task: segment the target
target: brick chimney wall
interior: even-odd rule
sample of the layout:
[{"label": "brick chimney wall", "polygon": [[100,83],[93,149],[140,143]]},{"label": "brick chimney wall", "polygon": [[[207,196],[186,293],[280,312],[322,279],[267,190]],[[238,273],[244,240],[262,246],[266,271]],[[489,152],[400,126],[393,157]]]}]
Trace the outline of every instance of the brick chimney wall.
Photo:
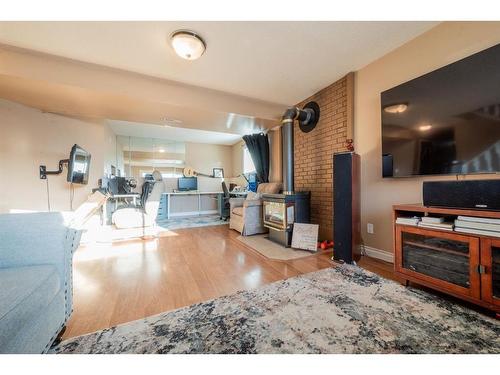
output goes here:
[{"label": "brick chimney wall", "polygon": [[333,153],[347,151],[346,142],[348,131],[348,123],[353,119],[349,117],[350,110],[352,90],[347,88],[350,84],[348,76],[346,76],[296,105],[301,108],[309,101],[315,101],[319,104],[321,113],[319,122],[314,130],[308,133],[303,133],[297,124],[294,129],[295,191],[311,191],[311,223],[319,224],[319,236],[320,240],[333,239]]}]

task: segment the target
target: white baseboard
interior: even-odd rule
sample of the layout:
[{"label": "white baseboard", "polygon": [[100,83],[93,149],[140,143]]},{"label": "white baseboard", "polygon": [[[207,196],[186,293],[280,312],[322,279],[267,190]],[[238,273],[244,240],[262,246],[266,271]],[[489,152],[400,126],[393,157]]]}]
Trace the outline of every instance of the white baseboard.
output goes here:
[{"label": "white baseboard", "polygon": [[363,250],[366,255],[367,256],[385,261],[387,262],[394,263],[394,257],[393,253],[392,253],[368,246],[364,245],[361,245]]},{"label": "white baseboard", "polygon": [[170,212],[170,217],[174,217],[193,216],[197,216],[201,214],[202,215],[217,214],[218,212],[218,210],[207,210],[205,211],[198,212],[200,211],[183,212],[171,213]]}]

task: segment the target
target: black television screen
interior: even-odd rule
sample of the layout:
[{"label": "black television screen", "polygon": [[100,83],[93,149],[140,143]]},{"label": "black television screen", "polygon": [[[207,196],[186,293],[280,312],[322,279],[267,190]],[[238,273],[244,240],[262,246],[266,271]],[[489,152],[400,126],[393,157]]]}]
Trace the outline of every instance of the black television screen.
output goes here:
[{"label": "black television screen", "polygon": [[178,179],[178,190],[185,191],[193,190],[197,190],[197,177],[182,177]]},{"label": "black television screen", "polygon": [[500,172],[500,44],[381,93],[383,177],[405,177],[419,175],[490,173]]},{"label": "black television screen", "polygon": [[68,163],[68,168],[67,181],[72,183],[85,184],[89,183],[88,182],[91,156],[92,155],[76,144],[72,148],[70,153],[70,157]]}]

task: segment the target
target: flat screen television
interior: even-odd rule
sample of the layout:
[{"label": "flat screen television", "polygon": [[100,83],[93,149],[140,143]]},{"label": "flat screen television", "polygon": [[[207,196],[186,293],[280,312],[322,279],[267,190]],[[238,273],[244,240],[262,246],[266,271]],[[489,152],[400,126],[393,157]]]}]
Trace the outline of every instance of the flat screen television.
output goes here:
[{"label": "flat screen television", "polygon": [[381,95],[382,131],[382,177],[405,177],[421,175],[470,174],[500,172],[500,44],[380,93]]},{"label": "flat screen television", "polygon": [[73,183],[82,184],[86,184],[88,183],[90,164],[91,158],[91,154],[86,151],[82,148],[76,144],[71,148],[70,156],[68,162],[68,166],[67,181]]},{"label": "flat screen television", "polygon": [[197,190],[197,177],[182,177],[178,179],[178,190],[180,191],[184,191]]}]

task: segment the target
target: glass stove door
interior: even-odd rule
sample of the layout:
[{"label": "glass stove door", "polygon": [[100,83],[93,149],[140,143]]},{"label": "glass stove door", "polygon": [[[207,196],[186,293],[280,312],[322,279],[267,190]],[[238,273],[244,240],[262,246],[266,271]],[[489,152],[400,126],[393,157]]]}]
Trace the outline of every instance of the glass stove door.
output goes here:
[{"label": "glass stove door", "polygon": [[264,222],[269,225],[275,228],[282,229],[286,228],[285,204],[286,203],[264,201]]}]

